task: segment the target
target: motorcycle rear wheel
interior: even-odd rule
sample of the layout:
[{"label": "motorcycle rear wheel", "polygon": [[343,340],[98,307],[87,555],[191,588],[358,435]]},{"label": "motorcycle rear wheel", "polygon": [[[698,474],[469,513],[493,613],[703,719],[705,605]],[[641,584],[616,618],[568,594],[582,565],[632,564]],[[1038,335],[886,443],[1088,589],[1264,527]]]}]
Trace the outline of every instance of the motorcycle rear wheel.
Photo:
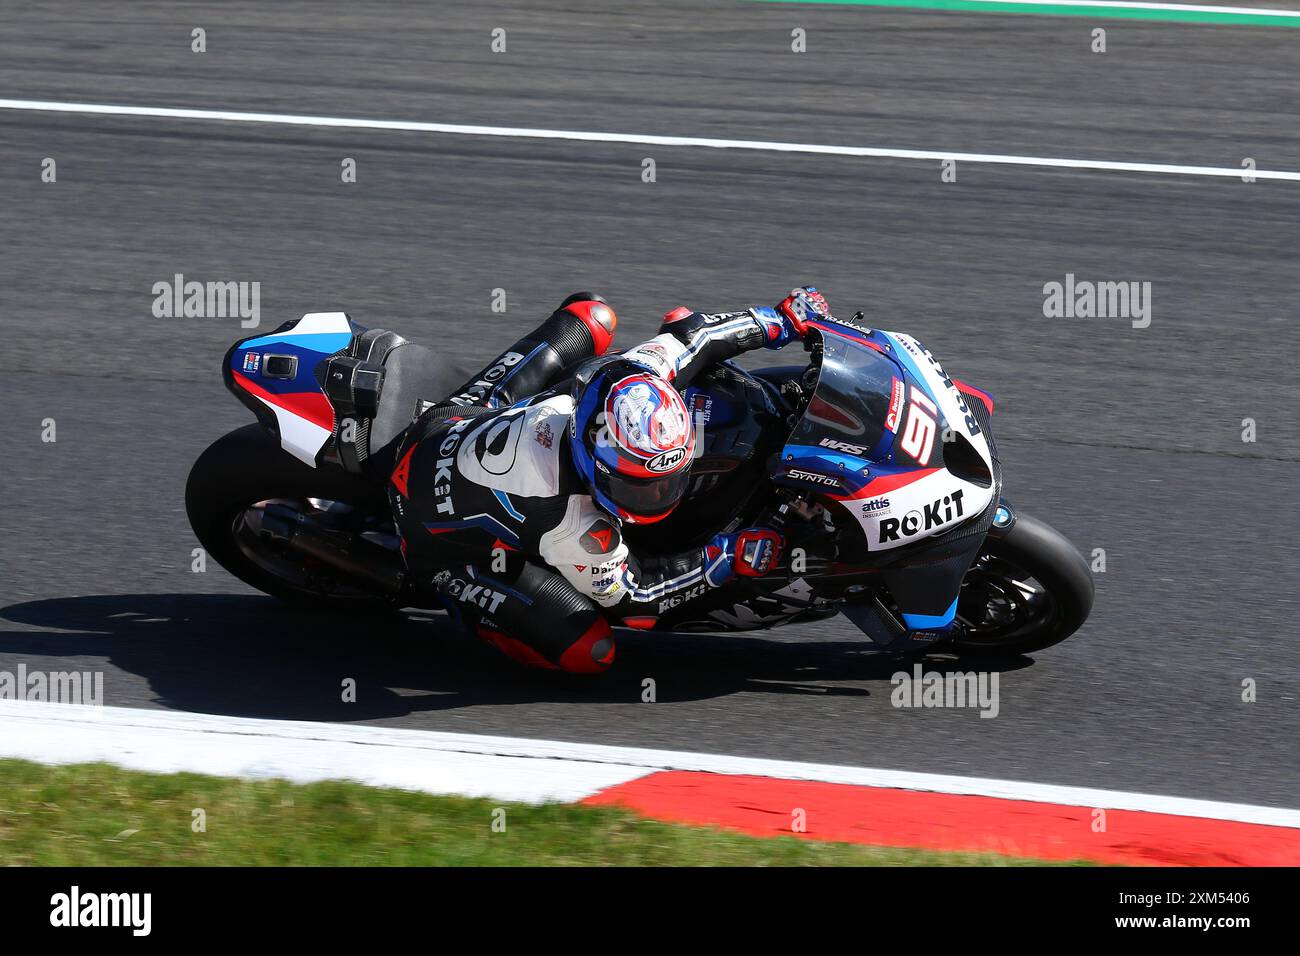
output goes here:
[{"label": "motorcycle rear wheel", "polygon": [[361,581],[356,581],[305,556],[277,549],[275,543],[259,532],[260,518],[268,504],[287,505],[317,518],[387,516],[387,510],[373,490],[355,476],[336,468],[312,468],[282,450],[277,439],[259,425],[253,424],[232,431],[209,446],[194,463],[186,485],[186,509],[190,524],[207,555],[236,577],[260,591],[295,604],[370,612],[389,605]]}]

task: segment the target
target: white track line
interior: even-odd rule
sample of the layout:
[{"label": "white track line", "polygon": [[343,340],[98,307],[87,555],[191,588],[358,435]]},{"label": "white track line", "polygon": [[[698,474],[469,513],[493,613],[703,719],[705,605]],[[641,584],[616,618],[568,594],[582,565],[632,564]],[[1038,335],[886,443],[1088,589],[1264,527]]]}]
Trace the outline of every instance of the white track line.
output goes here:
[{"label": "white track line", "polygon": [[1300,811],[1296,810],[1086,788],[910,772],[564,742],[351,725],[243,718],[117,707],[97,708],[0,700],[0,754],[54,765],[99,760],[156,773],[185,771],[245,777],[278,777],[300,782],[343,778],[396,788],[529,802],[571,801],[660,770],[688,770],[980,796],[1087,807],[1150,812],[1300,828]]},{"label": "white track line", "polygon": [[[1241,168],[1075,159],[945,151],[809,144],[753,140],[744,140],[532,128],[487,126],[234,111],[132,106],[9,99],[0,99],[0,109],[10,110],[302,126],[416,132],[459,135],[702,148],[938,161],[949,160],[971,163],[1230,178],[1240,178],[1245,170]],[[1300,172],[1256,169],[1253,174],[1257,180],[1300,181]]]}]

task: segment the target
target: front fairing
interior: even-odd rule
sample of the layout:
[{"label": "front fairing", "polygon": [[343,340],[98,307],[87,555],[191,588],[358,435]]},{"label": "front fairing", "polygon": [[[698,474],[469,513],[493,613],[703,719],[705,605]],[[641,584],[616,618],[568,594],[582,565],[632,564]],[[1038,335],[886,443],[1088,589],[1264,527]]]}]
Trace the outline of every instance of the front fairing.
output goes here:
[{"label": "front fairing", "polygon": [[770,476],[775,483],[814,493],[851,518],[861,530],[869,551],[887,551],[945,533],[981,513],[995,492],[991,454],[985,438],[955,386],[927,350],[909,336],[830,321],[815,324],[814,357],[819,362],[815,387]]}]

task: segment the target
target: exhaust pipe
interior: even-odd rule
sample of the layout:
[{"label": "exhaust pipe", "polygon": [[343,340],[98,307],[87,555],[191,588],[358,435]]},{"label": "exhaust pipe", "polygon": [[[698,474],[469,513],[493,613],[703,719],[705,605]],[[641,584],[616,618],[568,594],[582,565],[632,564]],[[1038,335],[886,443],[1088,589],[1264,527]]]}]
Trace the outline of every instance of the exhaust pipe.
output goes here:
[{"label": "exhaust pipe", "polygon": [[362,580],[386,596],[395,596],[404,589],[408,572],[400,556],[389,549],[356,536],[323,528],[314,520],[291,506],[273,503],[265,506],[259,532],[265,539],[276,542],[295,553],[311,557],[351,577]]}]

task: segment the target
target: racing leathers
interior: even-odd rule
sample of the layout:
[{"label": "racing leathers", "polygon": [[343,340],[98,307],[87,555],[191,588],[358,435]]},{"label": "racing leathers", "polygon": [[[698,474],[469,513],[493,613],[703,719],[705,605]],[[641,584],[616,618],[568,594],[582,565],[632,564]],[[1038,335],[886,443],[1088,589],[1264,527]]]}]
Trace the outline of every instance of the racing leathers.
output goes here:
[{"label": "racing leathers", "polygon": [[[613,335],[614,313],[596,295],[573,295],[539,328],[506,351],[445,401],[429,409],[409,428],[388,486],[408,566],[420,585],[433,584],[469,628],[520,663],[584,674],[604,670],[614,659],[614,639],[606,616],[631,626],[650,627],[662,607],[681,605],[740,574],[767,574],[779,561],[779,536],[762,529],[715,537],[707,546],[672,554],[636,554],[627,546],[619,521],[597,506],[567,453],[575,402],[563,384],[578,366],[607,350]],[[682,390],[707,366],[760,346],[778,347],[803,330],[800,320],[770,307],[708,315],[680,307],[667,314],[657,336],[621,355]]]}]

